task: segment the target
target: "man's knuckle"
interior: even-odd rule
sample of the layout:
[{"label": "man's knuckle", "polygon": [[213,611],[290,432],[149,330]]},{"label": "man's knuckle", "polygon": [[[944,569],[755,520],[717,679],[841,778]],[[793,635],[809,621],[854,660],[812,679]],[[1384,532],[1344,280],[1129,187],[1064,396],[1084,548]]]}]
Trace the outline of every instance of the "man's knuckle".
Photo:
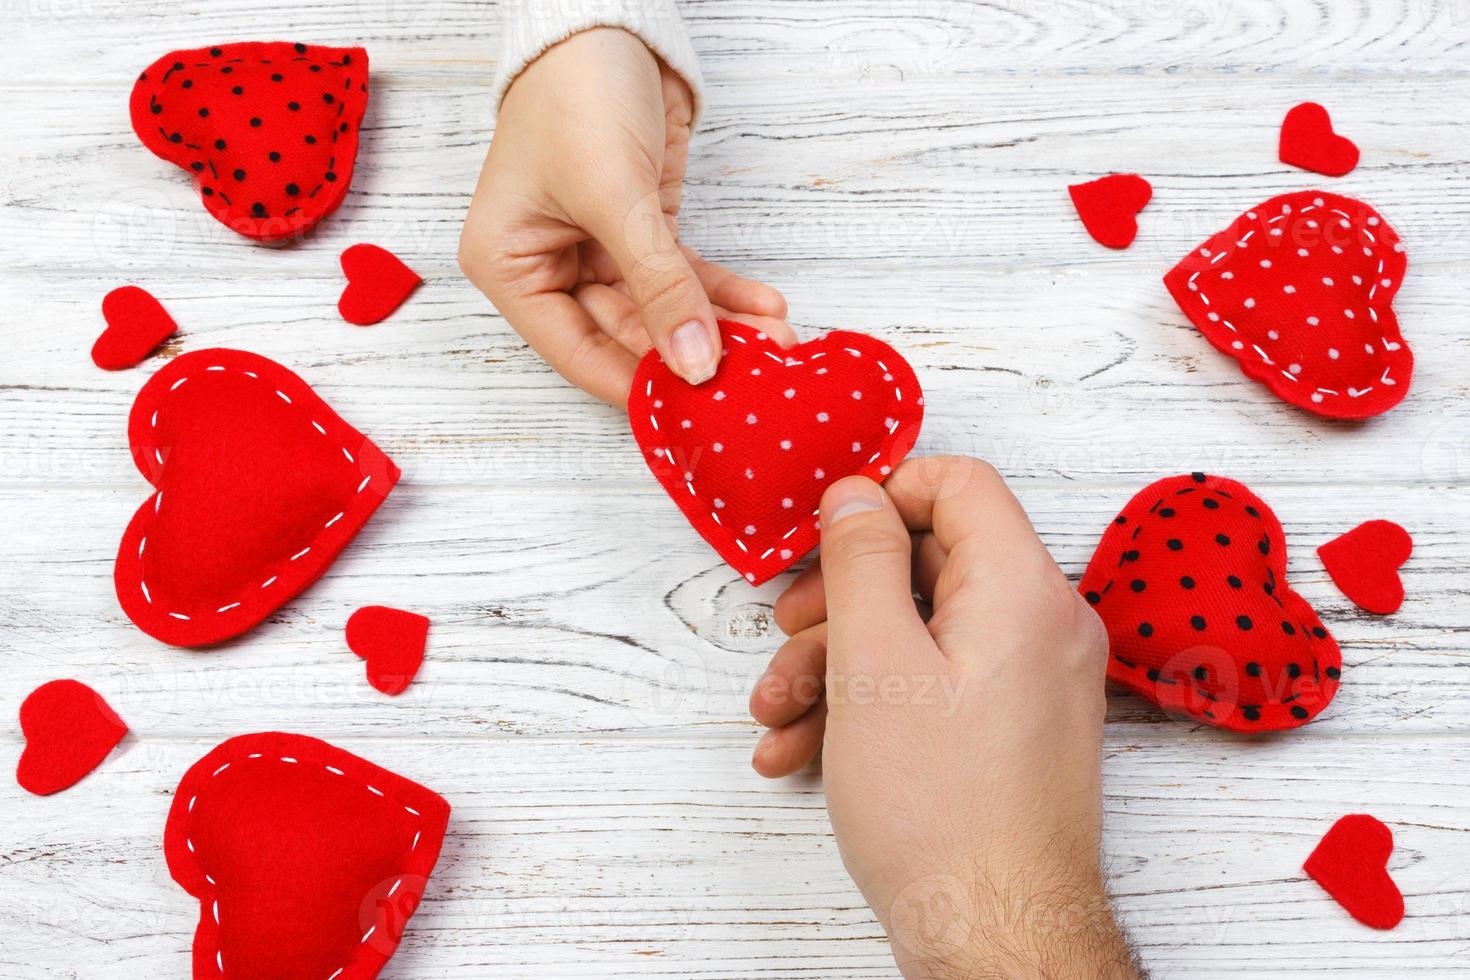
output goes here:
[{"label": "man's knuckle", "polygon": [[864,522],[839,534],[826,545],[834,560],[845,566],[877,564],[889,562],[897,558],[907,558],[910,547],[910,543],[906,534],[899,534],[886,527],[877,526],[875,522]]}]

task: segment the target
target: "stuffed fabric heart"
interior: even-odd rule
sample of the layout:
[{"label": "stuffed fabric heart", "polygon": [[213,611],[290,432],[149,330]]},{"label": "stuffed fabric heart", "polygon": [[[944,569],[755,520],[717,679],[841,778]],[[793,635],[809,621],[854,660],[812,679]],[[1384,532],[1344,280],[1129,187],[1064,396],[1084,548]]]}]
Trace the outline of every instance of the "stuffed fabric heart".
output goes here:
[{"label": "stuffed fabric heart", "polygon": [[1328,705],[1339,687],[1341,651],[1308,602],[1292,590],[1286,579],[1286,550],[1282,528],[1270,508],[1241,483],[1196,472],[1160,480],[1138,493],[1108,527],[1081,581],[1080,590],[1104,621],[1110,640],[1109,678],[1164,708],[1224,729],[1249,732],[1294,728],[1308,722]]},{"label": "stuffed fabric heart", "polygon": [[374,444],[340,418],[304,381],[275,362],[248,352],[218,349],[183,354],[155,374],[138,394],[129,419],[129,441],[137,466],[157,491],[136,512],[123,535],[113,573],[121,608],[145,632],[173,646],[200,646],[233,637],[254,626],[319,577],[388,495],[400,475],[397,466]]},{"label": "stuffed fabric heart", "polygon": [[238,736],[221,744],[193,765],[178,786],[165,828],[164,849],[171,877],[201,904],[193,945],[193,976],[197,978],[306,978],[366,980],[376,977],[396,950],[408,920],[417,907],[439,856],[450,808],[438,794],[320,740],[299,735],[271,732]]},{"label": "stuffed fabric heart", "polygon": [[358,149],[360,127],[368,99],[368,56],[362,48],[335,48],[283,42],[239,42],[168,53],[141,73],[131,93],[130,110],[133,128],[148,150],[193,174],[207,211],[229,228],[253,240],[280,241],[305,232],[339,207],[348,189]]},{"label": "stuffed fabric heart", "polygon": [[1399,330],[1392,304],[1407,265],[1400,238],[1368,204],[1338,195],[1310,189],[1273,198],[1252,209],[1179,262],[1163,280],[1177,304],[1213,346],[1236,359],[1244,372],[1287,402],[1328,417],[1358,419],[1380,414],[1400,402],[1410,386],[1414,359]]},{"label": "stuffed fabric heart", "polygon": [[863,334],[838,331],[785,351],[749,325],[721,321],[725,353],[714,377],[696,388],[676,376],[653,350],[643,358],[636,375],[628,406],[631,427],[652,472],[698,532],[748,581],[758,585],[792,565],[819,542],[818,506],[827,485],[855,473],[881,482],[915,444],[923,416],[923,395],[909,365],[891,347]]}]

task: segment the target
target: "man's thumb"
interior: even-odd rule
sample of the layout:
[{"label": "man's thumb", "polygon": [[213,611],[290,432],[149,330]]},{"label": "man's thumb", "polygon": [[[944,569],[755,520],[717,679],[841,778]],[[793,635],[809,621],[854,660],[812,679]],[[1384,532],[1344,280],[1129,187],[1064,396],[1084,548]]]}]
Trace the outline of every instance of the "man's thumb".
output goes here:
[{"label": "man's thumb", "polygon": [[911,543],[909,533],[892,502],[879,485],[863,477],[848,477],[829,486],[821,501],[821,563],[829,627],[829,651],[893,647],[927,634],[913,600]]},{"label": "man's thumb", "polygon": [[654,194],[633,206],[625,223],[622,240],[610,246],[653,343],[672,370],[694,385],[704,382],[714,374],[720,361],[721,341],[714,313],[704,287],[677,244]]}]

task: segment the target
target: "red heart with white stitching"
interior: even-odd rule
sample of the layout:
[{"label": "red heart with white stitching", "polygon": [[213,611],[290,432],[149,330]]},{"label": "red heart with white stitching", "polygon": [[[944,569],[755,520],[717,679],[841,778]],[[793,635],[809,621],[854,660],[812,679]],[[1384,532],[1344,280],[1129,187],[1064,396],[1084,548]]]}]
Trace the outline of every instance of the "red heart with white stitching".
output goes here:
[{"label": "red heart with white stitching", "polygon": [[368,99],[368,56],[362,48],[337,48],[282,42],[239,42],[168,53],[140,74],[129,101],[133,130],[151,152],[193,174],[208,213],[238,233],[261,241],[280,241],[303,233],[335,210],[347,194],[358,150],[359,132]]},{"label": "red heart with white stitching", "polygon": [[139,392],[129,418],[129,441],[137,466],[157,491],[136,512],[123,535],[113,573],[121,608],[141,630],[169,644],[193,647],[217,642],[247,631],[321,576],[394,487],[400,471],[379,448],[347,423],[299,377],[269,359],[243,351],[216,349],[183,354],[158,371]]},{"label": "red heart with white stitching", "polygon": [[1244,372],[1284,400],[1318,414],[1338,418],[1361,419],[1385,412],[1404,398],[1411,381],[1414,359],[1402,336],[1391,304],[1408,265],[1400,238],[1372,207],[1360,201],[1316,189],[1277,196],[1250,210],[1181,260],[1163,280],[1183,312],[1215,347],[1236,359]]},{"label": "red heart with white stitching", "polygon": [[440,795],[399,775],[320,740],[296,734],[269,732],[237,736],[219,745],[192,766],[177,787],[165,827],[164,850],[171,877],[200,904],[193,942],[194,978],[320,978],[330,980],[373,980],[393,955],[425,889],[440,852],[451,807]]},{"label": "red heart with white stitching", "polygon": [[1341,651],[1309,603],[1287,584],[1285,536],[1272,510],[1243,484],[1224,478],[1195,473],[1157,481],[1135,495],[1106,531],[1078,587],[1105,623],[1110,641],[1108,677],[1169,711],[1180,711],[1211,726],[1250,732],[1293,728],[1307,723],[1329,704],[1339,687]]},{"label": "red heart with white stitching", "polygon": [[652,350],[640,363],[629,399],[629,421],[650,469],[701,536],[753,585],[762,583],[795,563],[820,541],[817,514],[822,493],[831,482],[854,474],[882,481],[915,444],[923,417],[923,396],[911,367],[893,348],[861,333],[838,331],[785,350],[750,326],[721,320],[725,351],[714,377],[696,387],[683,382]]}]

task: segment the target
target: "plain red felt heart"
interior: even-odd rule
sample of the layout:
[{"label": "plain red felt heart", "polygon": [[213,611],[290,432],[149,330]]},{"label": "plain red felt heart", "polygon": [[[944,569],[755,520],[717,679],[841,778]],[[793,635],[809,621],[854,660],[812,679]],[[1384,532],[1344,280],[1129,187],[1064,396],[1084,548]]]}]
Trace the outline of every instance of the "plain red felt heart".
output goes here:
[{"label": "plain red felt heart", "polygon": [[1348,598],[1361,608],[1380,615],[1393,613],[1401,607],[1405,594],[1398,570],[1411,555],[1413,544],[1410,534],[1398,524],[1385,520],[1372,520],[1364,523],[1318,548],[1318,555],[1333,581]]},{"label": "plain red felt heart", "polygon": [[392,956],[436,865],[451,807],[436,793],[325,742],[300,735],[270,732],[237,736],[219,745],[190,768],[178,786],[167,820],[163,845],[171,877],[201,905],[193,946],[194,978],[330,977],[336,980],[372,980]]},{"label": "plain red felt heart", "polygon": [[1135,239],[1138,229],[1136,216],[1151,199],[1152,187],[1148,181],[1136,174],[1115,174],[1067,187],[1073,204],[1089,235],[1098,242],[1110,248],[1126,249]]},{"label": "plain red felt heart", "polygon": [[118,370],[136,365],[177,330],[177,325],[158,300],[140,287],[128,285],[111,290],[102,301],[102,313],[107,325],[92,347],[91,356],[96,366],[108,370]]},{"label": "plain red felt heart", "polygon": [[915,444],[923,416],[922,391],[908,363],[891,347],[863,334],[838,331],[785,350],[748,325],[721,320],[725,352],[713,379],[693,387],[674,374],[654,350],[642,358],[627,406],[631,428],[652,472],[702,537],[749,582],[759,585],[793,564],[819,543],[818,506],[827,485],[851,474],[882,481]]},{"label": "plain red felt heart", "polygon": [[339,312],[344,319],[356,325],[371,325],[381,321],[393,313],[422,282],[422,278],[392,253],[376,245],[361,242],[350,247],[342,253],[340,260],[347,281],[338,303]]},{"label": "plain red felt heart", "polygon": [[367,438],[349,425],[299,377],[269,359],[243,351],[212,349],[182,355],[157,372],[139,392],[129,418],[129,441],[136,465],[157,491],[136,511],[122,538],[114,569],[115,587],[124,612],[145,632],[173,646],[201,646],[246,632],[318,578],[388,495],[401,474],[391,460]]},{"label": "plain red felt heart", "polygon": [[284,42],[237,42],[167,53],[141,73],[131,94],[130,113],[134,130],[148,150],[193,174],[208,213],[236,232],[258,241],[280,241],[302,234],[339,207],[351,181],[368,94],[368,56],[362,48],[335,48]]},{"label": "plain red felt heart", "polygon": [[358,609],[350,616],[345,629],[348,647],[366,662],[367,677],[372,686],[385,694],[397,695],[408,687],[422,663],[430,621],[427,617],[407,611],[381,606],[369,606]]},{"label": "plain red felt heart", "polygon": [[1290,403],[1328,417],[1358,419],[1380,414],[1403,400],[1412,379],[1413,357],[1402,336],[1391,304],[1405,273],[1407,262],[1400,239],[1374,209],[1362,202],[1316,189],[1277,196],[1250,210],[1181,260],[1163,279],[1175,301],[1212,345],[1236,359],[1244,372]]},{"label": "plain red felt heart", "polygon": [[18,764],[16,778],[23,788],[36,795],[48,795],[70,787],[95,768],[111,751],[128,731],[127,726],[100,695],[88,686],[75,680],[63,679],[46,683],[32,691],[22,703],[19,714],[20,726],[26,743]]},{"label": "plain red felt heart", "polygon": [[1161,479],[1138,493],[1108,527],[1082,578],[1080,590],[1105,623],[1110,641],[1108,677],[1171,712],[1180,712],[1214,727],[1249,732],[1294,728],[1311,720],[1332,701],[1340,682],[1340,649],[1307,601],[1290,588],[1286,578],[1286,550],[1283,532],[1272,510],[1244,485],[1229,479],[1196,473]]},{"label": "plain red felt heart", "polygon": [[1358,921],[1377,929],[1392,929],[1403,919],[1405,909],[1401,892],[1387,871],[1387,863],[1393,849],[1393,832],[1379,820],[1367,814],[1352,814],[1340,818],[1322,839],[1304,864],[1304,870],[1315,880]]},{"label": "plain red felt heart", "polygon": [[1293,107],[1287,114],[1281,127],[1279,143],[1279,160],[1290,165],[1329,176],[1343,176],[1355,168],[1359,159],[1359,148],[1350,140],[1334,132],[1328,111],[1322,105],[1312,102],[1304,102]]}]

